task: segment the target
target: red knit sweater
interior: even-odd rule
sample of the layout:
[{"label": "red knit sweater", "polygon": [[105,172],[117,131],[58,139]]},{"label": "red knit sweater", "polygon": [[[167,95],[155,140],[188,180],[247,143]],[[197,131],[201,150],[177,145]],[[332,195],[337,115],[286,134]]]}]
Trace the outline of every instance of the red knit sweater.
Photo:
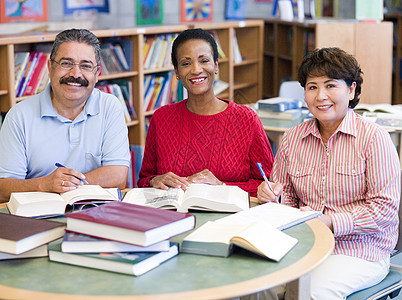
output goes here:
[{"label": "red knit sweater", "polygon": [[147,187],[151,178],[171,171],[180,176],[189,176],[208,168],[218,179],[229,185],[236,185],[250,193],[250,196],[256,196],[258,186],[263,180],[256,163],[261,162],[267,175],[270,175],[273,163],[273,154],[265,132],[259,119],[255,112],[248,107],[228,101],[228,106],[225,111],[214,115],[198,115],[191,112],[186,108],[186,100],[175,104],[163,106],[155,112],[151,120],[146,140],[144,156],[138,182],[138,187]]}]

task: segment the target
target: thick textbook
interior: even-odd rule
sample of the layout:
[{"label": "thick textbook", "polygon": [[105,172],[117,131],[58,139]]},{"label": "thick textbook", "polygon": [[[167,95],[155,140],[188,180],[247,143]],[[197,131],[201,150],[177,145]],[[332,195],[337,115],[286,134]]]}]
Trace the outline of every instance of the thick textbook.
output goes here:
[{"label": "thick textbook", "polygon": [[143,247],[125,243],[104,239],[76,233],[72,232],[66,232],[64,236],[61,244],[61,248],[63,252],[74,253],[85,253],[108,252],[155,252],[168,251],[170,247],[170,243],[168,239],[154,244],[147,247]]},{"label": "thick textbook", "polygon": [[187,253],[226,257],[230,255],[234,245],[245,249],[275,261],[281,260],[298,242],[298,240],[286,234],[265,222],[255,222],[248,224],[236,224],[213,222],[210,221],[205,224],[185,237],[182,243],[181,251]]},{"label": "thick textbook", "polygon": [[160,252],[130,252],[108,253],[79,254],[77,253],[63,253],[61,250],[60,240],[49,245],[49,260],[69,264],[121,273],[129,274],[137,276],[141,275],[155,268],[164,262],[177,255],[178,255],[178,244],[171,244],[171,245],[168,251]]},{"label": "thick textbook", "polygon": [[68,211],[68,210],[81,209],[83,205],[88,205],[99,203],[103,203],[108,201],[119,200],[119,189],[105,189],[97,185],[83,185],[74,190],[60,194],[47,192],[22,192],[12,193],[10,197],[10,201],[6,204],[11,214],[15,215],[33,217],[39,217],[61,215]]},{"label": "thick textbook", "polygon": [[29,250],[20,254],[13,254],[2,252],[0,252],[0,260],[7,260],[14,259],[29,258],[44,257],[48,256],[47,244],[45,244],[30,250]]},{"label": "thick textbook", "polygon": [[65,231],[65,224],[63,223],[47,220],[39,220],[30,218],[11,215],[10,214],[0,213],[0,252],[3,252],[13,254],[20,254],[59,238],[63,236]]},{"label": "thick textbook", "polygon": [[237,186],[198,184],[191,184],[185,192],[181,189],[171,188],[165,190],[154,188],[136,188],[129,191],[122,200],[125,202],[154,207],[169,209],[176,209],[180,212],[186,212],[190,209],[224,212],[236,212],[249,209],[249,194]]},{"label": "thick textbook", "polygon": [[194,215],[156,208],[142,206],[118,201],[114,201],[103,205],[66,215],[67,219],[67,230],[88,235],[127,243],[142,246],[148,246],[193,229],[195,225],[195,219]]}]

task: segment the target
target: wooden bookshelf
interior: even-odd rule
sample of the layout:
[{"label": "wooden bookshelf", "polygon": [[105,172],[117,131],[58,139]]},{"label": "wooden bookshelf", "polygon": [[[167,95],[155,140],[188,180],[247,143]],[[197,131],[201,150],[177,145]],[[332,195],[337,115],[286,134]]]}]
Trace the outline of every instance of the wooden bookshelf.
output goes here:
[{"label": "wooden bookshelf", "polygon": [[339,47],[354,55],[358,61],[364,73],[361,99],[361,103],[391,103],[392,69],[392,22],[370,23],[350,21],[320,20],[304,22],[289,22],[276,19],[264,19],[264,35],[263,98],[278,96],[280,84],[284,81],[297,80],[297,70],[306,52],[316,48],[329,47]]},{"label": "wooden bookshelf", "polygon": [[[132,94],[130,100],[135,110],[137,118],[128,123],[130,144],[145,145],[146,118],[151,117],[154,111],[145,112],[143,103],[144,95],[144,75],[165,73],[173,70],[173,66],[166,66],[154,69],[144,69],[143,63],[144,59],[143,54],[144,41],[147,36],[171,33],[179,33],[188,28],[199,27],[210,30],[216,30],[221,45],[226,57],[219,60],[220,79],[229,83],[229,87],[218,96],[241,103],[253,103],[262,97],[262,72],[263,20],[247,20],[247,21],[214,23],[210,24],[193,24],[143,27],[119,29],[95,30],[91,31],[99,38],[101,44],[109,42],[111,38],[118,38],[130,41],[131,45],[132,66],[131,70],[117,73],[101,74],[98,81],[103,82],[107,80],[124,79],[130,81],[132,85]],[[46,43],[51,47],[57,33],[41,32],[15,36],[7,35],[0,35],[0,65],[3,71],[0,75],[0,111],[6,112],[19,101],[26,101],[29,97],[16,97],[14,89],[14,66],[15,52],[22,51],[33,51],[34,47]],[[243,59],[240,63],[234,63],[233,42],[233,36],[235,32]]]},{"label": "wooden bookshelf", "polygon": [[402,15],[386,15],[385,20],[392,22],[394,26],[393,35],[393,88],[392,92],[393,104],[402,104]]}]

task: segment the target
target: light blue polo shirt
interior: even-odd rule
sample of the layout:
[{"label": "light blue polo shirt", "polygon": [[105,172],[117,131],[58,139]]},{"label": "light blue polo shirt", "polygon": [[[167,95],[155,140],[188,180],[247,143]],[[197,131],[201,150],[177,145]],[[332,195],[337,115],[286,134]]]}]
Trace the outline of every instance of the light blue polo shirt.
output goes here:
[{"label": "light blue polo shirt", "polygon": [[0,178],[11,178],[26,179],[40,177],[51,174],[56,168],[54,163],[58,162],[69,168],[85,173],[103,166],[114,165],[129,166],[130,160],[128,137],[128,132],[121,104],[115,96],[94,89],[86,103],[84,108],[74,121],[68,119],[57,114],[53,108],[50,96],[50,83],[44,91],[13,106],[7,114],[0,131]]}]

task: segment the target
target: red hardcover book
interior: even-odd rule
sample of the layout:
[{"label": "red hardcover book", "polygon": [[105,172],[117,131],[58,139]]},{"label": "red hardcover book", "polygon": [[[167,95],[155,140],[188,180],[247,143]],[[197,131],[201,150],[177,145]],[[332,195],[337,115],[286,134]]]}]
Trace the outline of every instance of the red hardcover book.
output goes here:
[{"label": "red hardcover book", "polygon": [[195,225],[195,217],[190,214],[138,205],[116,201],[67,215],[67,226],[66,230],[112,240],[143,246],[148,246],[193,229]]},{"label": "red hardcover book", "polygon": [[40,56],[36,66],[33,72],[30,80],[27,85],[24,95],[25,96],[34,95],[38,87],[40,80],[42,77],[44,71],[47,67],[47,63],[49,56],[49,54],[44,54]]},{"label": "red hardcover book", "polygon": [[20,254],[27,251],[47,243],[63,236],[65,232],[65,225],[64,223],[47,220],[36,219],[18,216],[2,213],[0,213],[0,252],[4,252],[14,254]]}]

